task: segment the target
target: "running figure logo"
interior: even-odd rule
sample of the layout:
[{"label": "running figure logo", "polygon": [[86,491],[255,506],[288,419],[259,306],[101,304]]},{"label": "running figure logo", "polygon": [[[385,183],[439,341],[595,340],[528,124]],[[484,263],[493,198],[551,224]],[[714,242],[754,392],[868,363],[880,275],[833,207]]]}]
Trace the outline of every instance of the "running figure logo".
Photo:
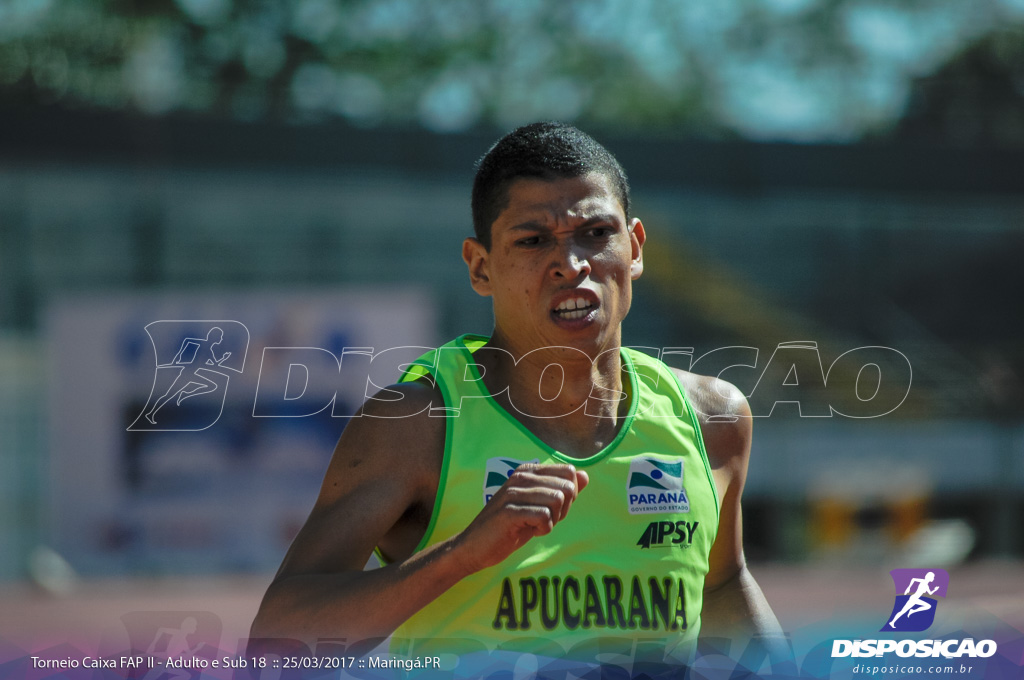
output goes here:
[{"label": "running figure logo", "polygon": [[945,570],[935,568],[931,569],[897,569],[890,572],[893,578],[897,593],[894,605],[888,621],[881,631],[919,632],[925,630],[932,625],[935,616],[937,601],[933,596],[945,597],[947,592],[949,576]]},{"label": "running figure logo", "polygon": [[209,666],[209,661],[219,653],[219,645],[223,628],[221,620],[214,613],[202,611],[136,611],[123,614],[121,619],[131,645],[131,654],[146,658],[147,662],[137,669],[95,677],[123,678],[127,680],[201,680],[203,676],[201,669]]},{"label": "running figure logo", "polygon": [[200,640],[191,645],[189,639],[195,635],[199,623],[195,617],[188,616],[182,622],[180,627],[163,627],[157,630],[152,641],[146,650],[146,654],[154,657],[159,656],[160,660],[156,666],[149,671],[143,680],[157,680],[163,676],[164,680],[179,679],[188,679],[194,676],[191,670],[172,666],[168,667],[168,662],[180,659],[185,660],[195,656],[203,647],[205,643]]},{"label": "running figure logo", "polygon": [[[143,411],[129,427],[128,431],[197,431],[207,429],[219,419],[225,400],[231,372],[242,373],[249,342],[249,331],[240,321],[158,321],[148,324],[145,329],[153,345],[157,362],[152,390]],[[186,400],[191,400],[187,406],[182,406]]]}]

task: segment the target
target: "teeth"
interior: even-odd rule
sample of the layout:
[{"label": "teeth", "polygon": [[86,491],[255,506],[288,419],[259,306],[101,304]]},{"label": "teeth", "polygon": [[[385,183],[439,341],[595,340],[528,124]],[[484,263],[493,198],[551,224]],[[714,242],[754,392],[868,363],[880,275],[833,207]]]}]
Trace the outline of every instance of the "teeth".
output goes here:
[{"label": "teeth", "polygon": [[590,304],[583,298],[572,298],[564,301],[558,305],[556,309],[559,311],[569,311],[579,309],[589,308]]},{"label": "teeth", "polygon": [[556,309],[560,317],[566,319],[576,319],[583,318],[589,311],[594,306],[583,297],[568,299],[559,304]]}]

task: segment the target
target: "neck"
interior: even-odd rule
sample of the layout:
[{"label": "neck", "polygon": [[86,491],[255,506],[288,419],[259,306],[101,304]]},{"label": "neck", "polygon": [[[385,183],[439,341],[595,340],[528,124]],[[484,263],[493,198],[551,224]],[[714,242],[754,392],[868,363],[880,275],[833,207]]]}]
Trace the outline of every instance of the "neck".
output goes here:
[{"label": "neck", "polygon": [[498,397],[499,403],[532,432],[553,447],[567,453],[585,456],[595,453],[606,446],[616,435],[629,403],[623,391],[622,362],[618,344],[592,357],[575,348],[555,347],[517,353],[496,336],[488,345],[493,351],[478,351],[475,356],[484,368],[484,382],[491,394],[500,393],[506,385],[509,389]]}]

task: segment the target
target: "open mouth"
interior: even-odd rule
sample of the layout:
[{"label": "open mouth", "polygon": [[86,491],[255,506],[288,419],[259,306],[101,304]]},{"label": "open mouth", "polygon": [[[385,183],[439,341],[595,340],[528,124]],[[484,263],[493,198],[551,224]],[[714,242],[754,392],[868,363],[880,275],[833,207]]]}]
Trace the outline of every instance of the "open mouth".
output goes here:
[{"label": "open mouth", "polygon": [[592,302],[583,297],[573,297],[563,301],[553,310],[554,315],[558,318],[569,320],[580,319],[584,317],[594,309],[596,305]]}]

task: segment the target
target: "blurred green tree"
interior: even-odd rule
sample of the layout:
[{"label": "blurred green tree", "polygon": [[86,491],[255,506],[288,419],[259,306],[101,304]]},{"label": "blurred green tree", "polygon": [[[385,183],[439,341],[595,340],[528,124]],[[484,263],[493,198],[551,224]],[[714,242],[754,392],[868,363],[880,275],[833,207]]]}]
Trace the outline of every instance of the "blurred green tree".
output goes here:
[{"label": "blurred green tree", "polygon": [[995,147],[1024,147],[1024,31],[1003,30],[987,35],[969,45],[933,73],[916,80],[913,84],[907,112],[891,132],[892,137],[916,142]]},{"label": "blurred green tree", "polygon": [[[263,0],[0,0],[0,101],[4,105],[132,109],[146,115],[189,112],[251,120],[315,121],[339,116],[357,125],[416,125],[443,132],[486,126],[507,127],[537,118],[558,118],[600,127],[642,129],[645,133],[810,141],[848,141],[889,129],[904,111],[913,80],[931,75],[966,45],[996,31],[1024,24],[1022,0],[727,0],[675,3],[652,0],[623,0],[544,2],[537,0],[298,0],[286,3]],[[999,64],[1018,57],[1001,48],[990,55]]]}]

